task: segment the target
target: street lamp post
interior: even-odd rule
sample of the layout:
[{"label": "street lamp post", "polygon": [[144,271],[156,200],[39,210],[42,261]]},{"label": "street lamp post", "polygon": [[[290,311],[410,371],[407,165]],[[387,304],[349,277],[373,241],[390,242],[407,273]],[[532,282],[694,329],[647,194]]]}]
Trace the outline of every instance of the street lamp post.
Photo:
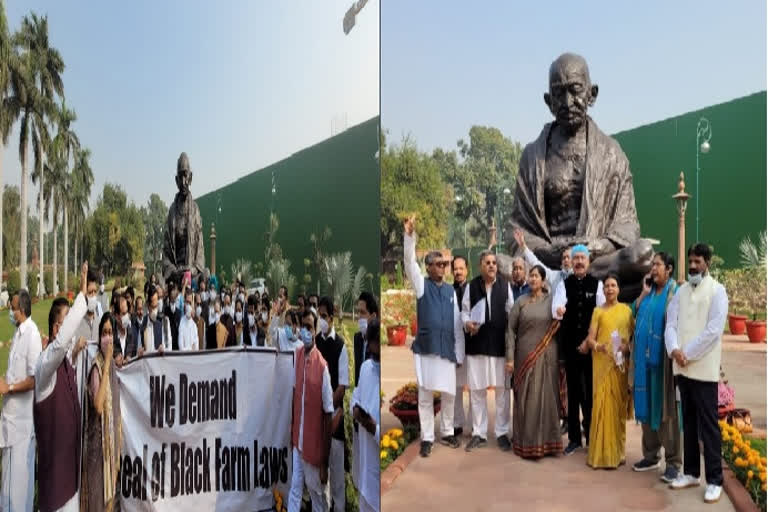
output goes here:
[{"label": "street lamp post", "polygon": [[709,120],[702,116],[697,123],[696,150],[696,242],[700,241],[699,226],[700,220],[699,199],[700,195],[699,188],[699,173],[700,169],[699,160],[699,153],[706,154],[710,151],[710,146],[709,142],[711,138],[712,132],[711,126]]},{"label": "street lamp post", "polygon": [[500,198],[499,204],[497,208],[498,214],[498,241],[496,249],[497,255],[499,251],[503,246],[503,220],[502,213],[505,197],[511,194],[511,190],[507,187],[506,187],[499,191],[502,192],[499,194]]},{"label": "street lamp post", "polygon": [[677,203],[678,219],[678,283],[683,283],[685,280],[685,270],[687,267],[683,263],[685,260],[685,217],[687,202],[690,197],[685,190],[684,174],[681,171],[678,186],[678,193],[672,196]]}]

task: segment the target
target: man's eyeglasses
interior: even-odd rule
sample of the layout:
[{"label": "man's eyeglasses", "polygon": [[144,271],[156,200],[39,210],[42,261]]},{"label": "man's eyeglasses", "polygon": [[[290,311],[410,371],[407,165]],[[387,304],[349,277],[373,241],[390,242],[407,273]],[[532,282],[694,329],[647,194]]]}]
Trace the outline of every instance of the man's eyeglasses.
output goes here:
[{"label": "man's eyeglasses", "polygon": [[434,262],[429,265],[435,265],[433,266],[444,268],[448,266],[449,264],[449,263],[445,261],[442,261],[438,262]]}]

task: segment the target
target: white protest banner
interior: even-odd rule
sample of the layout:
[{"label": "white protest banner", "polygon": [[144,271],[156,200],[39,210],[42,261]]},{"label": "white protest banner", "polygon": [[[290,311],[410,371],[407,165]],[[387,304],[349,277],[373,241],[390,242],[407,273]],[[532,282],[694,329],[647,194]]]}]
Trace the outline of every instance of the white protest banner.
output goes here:
[{"label": "white protest banner", "polygon": [[174,352],[146,356],[128,364],[118,372],[124,443],[121,456],[120,491],[122,509],[127,511],[150,510],[175,511],[204,510],[270,510],[273,504],[273,486],[286,496],[290,486],[291,462],[292,387],[294,378],[293,354],[266,349],[238,349],[212,351]]}]

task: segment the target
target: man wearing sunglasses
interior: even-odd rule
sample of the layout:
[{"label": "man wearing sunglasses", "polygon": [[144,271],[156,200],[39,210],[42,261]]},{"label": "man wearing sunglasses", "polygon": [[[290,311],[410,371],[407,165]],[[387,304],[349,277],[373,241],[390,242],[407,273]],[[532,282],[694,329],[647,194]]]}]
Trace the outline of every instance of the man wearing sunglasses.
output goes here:
[{"label": "man wearing sunglasses", "polygon": [[456,388],[456,367],[464,361],[464,336],[459,307],[453,287],[443,281],[448,263],[440,252],[434,251],[427,254],[425,261],[428,277],[423,277],[416,259],[414,232],[415,215],[404,221],[404,262],[405,272],[416,293],[419,331],[412,345],[418,387],[418,404],[422,439],[420,453],[422,457],[429,457],[434,440],[434,416],[433,391],[441,392],[441,444],[457,449],[461,445],[454,434],[454,403]]},{"label": "man wearing sunglasses", "polygon": [[508,435],[510,419],[510,392],[505,383],[505,336],[507,324],[507,316],[514,302],[514,296],[509,283],[498,274],[496,255],[490,251],[483,251],[480,256],[480,275],[473,279],[465,290],[462,302],[462,317],[465,329],[469,336],[466,343],[468,385],[470,390],[472,419],[472,438],[466,447],[467,451],[487,445],[488,420],[487,387],[493,387],[495,392],[496,412],[494,431],[499,446],[504,452],[512,449]]}]

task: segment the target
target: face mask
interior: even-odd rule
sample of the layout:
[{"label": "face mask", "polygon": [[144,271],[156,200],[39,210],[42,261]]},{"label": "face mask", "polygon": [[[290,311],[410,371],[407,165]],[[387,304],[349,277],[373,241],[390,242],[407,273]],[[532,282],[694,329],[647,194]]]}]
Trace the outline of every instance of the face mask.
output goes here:
[{"label": "face mask", "polygon": [[237,323],[241,323],[242,321],[242,312],[236,312],[235,315],[236,321]]},{"label": "face mask", "polygon": [[158,310],[162,310],[163,308],[163,299],[159,299],[158,304]]},{"label": "face mask", "polygon": [[701,283],[703,279],[703,273],[691,274],[689,270],[688,279],[689,283],[693,286],[695,287],[699,285]]},{"label": "face mask", "polygon": [[191,305],[189,304],[185,304],[185,313],[187,318],[191,318],[193,310]]},{"label": "face mask", "polygon": [[324,337],[325,336],[327,335],[329,330],[329,326],[328,322],[324,319],[320,317],[319,322],[320,331]]},{"label": "face mask", "polygon": [[268,313],[264,312],[262,312],[261,315],[262,322],[267,322],[268,320]]},{"label": "face mask", "polygon": [[359,331],[364,335],[366,334],[367,330],[367,322],[368,322],[367,318],[359,318],[358,322],[359,326]]},{"label": "face mask", "polygon": [[105,287],[102,283],[99,288],[99,293],[102,293],[103,294],[105,290]]},{"label": "face mask", "polygon": [[126,314],[122,316],[122,324],[124,329],[128,329],[130,326],[130,316],[127,312]]},{"label": "face mask", "polygon": [[172,303],[170,308],[172,313],[176,314],[175,313],[176,309],[176,304],[174,303]]},{"label": "face mask", "polygon": [[212,290],[210,293],[210,299],[214,301],[217,295],[217,294],[215,290]]},{"label": "face mask", "polygon": [[208,292],[206,291],[202,291],[201,294],[201,300],[203,301],[207,301],[208,299]]},{"label": "face mask", "polygon": [[155,322],[157,319],[158,313],[158,309],[156,308],[152,310],[151,310],[149,314],[149,317],[152,322]]},{"label": "face mask", "polygon": [[302,328],[300,332],[300,337],[303,343],[304,343],[304,347],[308,349],[309,348],[311,347],[313,343],[313,339],[312,334],[308,329],[304,328]]},{"label": "face mask", "polygon": [[219,322],[221,315],[218,311],[215,315],[215,322]]},{"label": "face mask", "polygon": [[96,297],[88,297],[87,300],[87,308],[88,312],[93,313],[95,313],[97,308],[98,301],[97,301]]},{"label": "face mask", "polygon": [[196,309],[196,316],[200,316],[202,311],[201,306],[197,306]]},{"label": "face mask", "polygon": [[255,323],[255,316],[252,314],[248,314],[248,322],[250,327],[253,327]]},{"label": "face mask", "polygon": [[293,331],[292,327],[288,325],[287,324],[284,328],[285,333],[286,337],[289,341],[293,341],[295,337]]},{"label": "face mask", "polygon": [[103,335],[101,338],[101,348],[102,352],[106,353],[107,351],[108,346],[113,343],[113,337],[110,335]]},{"label": "face mask", "polygon": [[17,326],[15,316],[12,309],[9,309],[9,316],[11,324],[15,327]]}]

